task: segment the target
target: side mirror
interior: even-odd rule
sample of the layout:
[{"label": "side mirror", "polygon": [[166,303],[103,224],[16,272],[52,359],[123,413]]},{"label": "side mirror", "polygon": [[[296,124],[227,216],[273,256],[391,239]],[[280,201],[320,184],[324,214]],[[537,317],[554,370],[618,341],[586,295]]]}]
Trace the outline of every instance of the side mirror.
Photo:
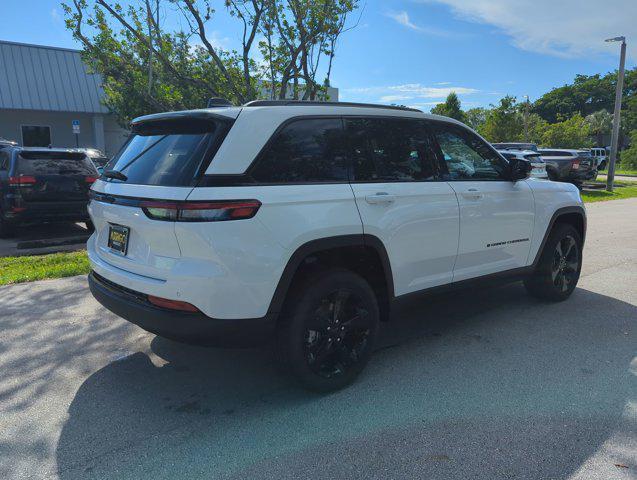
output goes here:
[{"label": "side mirror", "polygon": [[516,181],[525,179],[529,177],[533,167],[529,161],[525,159],[513,158],[509,160],[510,173],[510,177],[512,181]]}]

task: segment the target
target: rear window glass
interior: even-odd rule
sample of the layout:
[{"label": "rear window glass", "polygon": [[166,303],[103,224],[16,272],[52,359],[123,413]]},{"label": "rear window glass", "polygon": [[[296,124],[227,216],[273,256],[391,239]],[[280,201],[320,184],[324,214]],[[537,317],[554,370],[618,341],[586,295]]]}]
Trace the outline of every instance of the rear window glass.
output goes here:
[{"label": "rear window glass", "polygon": [[91,176],[96,174],[96,170],[85,155],[61,152],[22,152],[18,158],[18,173],[28,175],[86,175]]},{"label": "rear window glass", "polygon": [[178,125],[168,126],[161,124],[154,128],[148,125],[137,129],[123,148],[106,166],[106,170],[114,170],[122,173],[128,178],[124,180],[101,177],[109,182],[162,186],[190,186],[196,183],[207,153],[212,154],[209,147],[220,143],[222,132],[228,132],[222,125],[207,121],[204,129],[200,125],[190,126]]}]

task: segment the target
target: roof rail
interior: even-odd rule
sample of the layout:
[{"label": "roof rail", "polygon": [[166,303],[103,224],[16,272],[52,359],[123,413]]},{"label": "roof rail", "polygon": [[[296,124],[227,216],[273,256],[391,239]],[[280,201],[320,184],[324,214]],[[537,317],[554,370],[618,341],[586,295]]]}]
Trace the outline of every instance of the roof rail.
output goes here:
[{"label": "roof rail", "polygon": [[363,103],[347,102],[312,101],[294,100],[256,100],[247,103],[242,106],[246,107],[269,106],[334,106],[349,107],[372,108],[386,109],[408,111],[423,113],[421,110],[409,107],[390,105],[384,105]]}]

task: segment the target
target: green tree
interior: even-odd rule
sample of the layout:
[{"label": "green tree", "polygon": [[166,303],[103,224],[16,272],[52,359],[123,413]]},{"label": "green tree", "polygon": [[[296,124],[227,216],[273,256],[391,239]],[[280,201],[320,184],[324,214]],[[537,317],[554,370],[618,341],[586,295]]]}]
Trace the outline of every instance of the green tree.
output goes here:
[{"label": "green tree", "polygon": [[475,107],[470,109],[465,112],[465,123],[475,130],[479,130],[485,122],[488,110],[483,107]]},{"label": "green tree", "polygon": [[445,116],[455,119],[462,122],[465,122],[465,114],[461,108],[461,103],[456,93],[452,91],[447,97],[445,102],[437,105],[431,109],[431,113],[434,114]]},{"label": "green tree", "polygon": [[590,147],[592,143],[590,137],[590,128],[588,123],[584,117],[577,112],[575,115],[563,121],[545,125],[541,137],[541,143],[543,146],[557,148],[583,148]]},{"label": "green tree", "polygon": [[[554,123],[570,117],[578,113],[584,117],[601,110],[612,112],[614,108],[614,102],[617,77],[617,72],[611,72],[604,75],[577,75],[572,83],[551,90],[538,99],[533,106],[533,111],[537,113],[548,122]],[[637,67],[626,71],[623,94],[622,113],[622,125],[627,132],[637,128]]]},{"label": "green tree", "polygon": [[265,97],[314,99],[324,97],[329,84],[337,42],[343,32],[354,26],[348,24],[349,15],[358,8],[358,0],[226,0],[223,5],[234,20],[241,46],[238,50],[220,48],[210,35],[216,21],[212,0],[132,0],[124,6],[112,0],[68,0],[64,7],[67,26],[83,47],[82,54],[86,63],[103,78],[107,106],[125,123],[135,116],[161,111],[203,107],[210,96],[223,97],[237,103]]},{"label": "green tree", "polygon": [[587,116],[586,115],[586,120],[589,125],[590,133],[595,137],[597,147],[604,147],[604,135],[610,134],[612,129],[613,117],[607,110],[600,110]]},{"label": "green tree", "polygon": [[627,149],[621,152],[621,167],[627,169],[637,169],[637,129],[630,133],[631,142],[631,146]]},{"label": "green tree", "polygon": [[485,121],[478,129],[479,133],[491,142],[508,142],[521,140],[523,133],[523,119],[516,103],[516,98],[512,96],[506,96],[500,100],[498,105],[487,111]]}]

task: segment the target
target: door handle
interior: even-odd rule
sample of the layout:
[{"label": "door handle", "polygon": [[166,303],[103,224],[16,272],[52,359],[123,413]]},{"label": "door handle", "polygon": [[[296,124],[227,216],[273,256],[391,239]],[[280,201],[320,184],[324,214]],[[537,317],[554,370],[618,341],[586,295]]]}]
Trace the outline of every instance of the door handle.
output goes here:
[{"label": "door handle", "polygon": [[483,196],[479,191],[478,189],[474,188],[470,188],[466,190],[468,191],[462,193],[463,198],[473,200],[478,200],[482,198]]},{"label": "door handle", "polygon": [[378,192],[375,194],[366,196],[365,199],[368,203],[373,204],[391,203],[395,201],[395,196],[389,194],[385,192]]}]

